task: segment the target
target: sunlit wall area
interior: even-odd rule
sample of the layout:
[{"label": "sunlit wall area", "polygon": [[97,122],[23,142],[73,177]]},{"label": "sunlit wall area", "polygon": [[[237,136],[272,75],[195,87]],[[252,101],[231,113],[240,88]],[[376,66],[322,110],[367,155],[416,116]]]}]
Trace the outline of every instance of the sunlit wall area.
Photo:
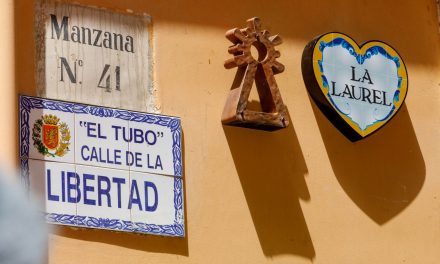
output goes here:
[{"label": "sunlit wall area", "polygon": [[[158,96],[158,110],[161,114],[181,117],[182,126],[186,238],[176,238],[64,227],[58,227],[50,233],[48,258],[50,263],[337,263],[437,263],[440,258],[440,177],[440,128],[440,41],[436,1],[351,1],[347,0],[279,1],[209,1],[187,0],[151,1],[125,0],[77,0],[73,2],[129,14],[147,14],[151,16],[153,86]],[[301,71],[301,59],[305,45],[317,36],[332,31],[345,33],[359,44],[372,40],[380,40],[392,46],[405,61],[408,74],[408,93],[404,106],[389,123],[371,136],[354,143],[345,138],[328,120],[308,94]],[[262,28],[282,37],[283,43],[276,47],[282,55],[276,60],[285,65],[285,71],[274,76],[288,111],[291,123],[287,128],[271,132],[221,125],[221,114],[237,69],[224,69],[224,61],[233,57],[227,51],[231,43],[225,36],[227,29],[246,27],[246,20],[256,16],[262,19]],[[10,166],[18,165],[18,94],[36,96],[36,46],[34,17],[37,13],[35,0],[5,0],[0,3],[1,63],[0,130],[0,163]],[[258,101],[258,95],[253,90],[250,101]]]}]

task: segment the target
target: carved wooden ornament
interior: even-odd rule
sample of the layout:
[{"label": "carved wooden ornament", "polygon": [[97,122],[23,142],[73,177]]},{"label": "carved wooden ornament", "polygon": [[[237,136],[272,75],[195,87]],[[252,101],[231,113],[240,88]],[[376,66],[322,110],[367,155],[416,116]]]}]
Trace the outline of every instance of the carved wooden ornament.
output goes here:
[{"label": "carved wooden ornament", "polygon": [[[234,57],[225,61],[224,65],[226,69],[230,69],[234,67],[238,67],[237,72],[225,105],[222,116],[222,123],[225,125],[248,127],[264,130],[275,130],[287,127],[289,123],[286,106],[284,105],[274,75],[284,71],[284,65],[275,60],[280,56],[280,52],[275,50],[275,46],[280,45],[282,41],[281,37],[277,35],[270,37],[268,30],[261,31],[261,20],[255,17],[247,20],[247,27],[243,29],[234,28],[226,32],[226,38],[234,44],[228,48],[228,52],[234,55]],[[247,108],[248,100],[254,79],[256,85],[260,101],[262,112],[249,110]],[[254,58],[251,53],[251,46],[256,48],[258,52],[258,58]]]}]

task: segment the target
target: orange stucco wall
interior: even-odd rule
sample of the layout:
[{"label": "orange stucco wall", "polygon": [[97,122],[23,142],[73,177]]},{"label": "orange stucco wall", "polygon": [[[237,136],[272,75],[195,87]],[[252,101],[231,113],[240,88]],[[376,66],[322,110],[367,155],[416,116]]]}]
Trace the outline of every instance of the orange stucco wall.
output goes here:
[{"label": "orange stucco wall", "polygon": [[11,0],[6,0],[1,3],[0,14],[0,33],[2,37],[2,41],[0,41],[0,56],[2,59],[2,63],[0,66],[0,78],[2,82],[0,101],[2,115],[0,115],[0,123],[4,125],[0,131],[0,135],[2,148],[0,152],[0,165],[10,167],[8,168],[14,167],[17,163],[17,129],[16,125],[17,121],[16,87],[15,82],[15,66],[14,54],[15,48],[14,44],[15,42],[14,25],[13,21],[14,17],[14,2]]},{"label": "orange stucco wall", "polygon": [[[83,4],[150,14],[153,22],[155,82],[160,92],[162,114],[181,116],[184,135],[184,168],[187,236],[183,239],[136,235],[90,230],[77,230],[63,227],[53,230],[50,236],[48,258],[50,263],[320,263],[438,263],[440,256],[440,77],[440,43],[435,0],[405,1],[298,0],[262,1],[211,1],[189,0],[151,1],[127,0],[75,0]],[[399,52],[407,64],[409,85],[405,106],[387,126],[363,141],[351,143],[334,128],[310,99],[303,82],[300,65],[303,48],[315,36],[330,31],[344,32],[360,43],[373,39],[385,41]],[[291,121],[289,128],[274,133],[221,126],[220,119],[222,109],[236,70],[223,69],[223,61],[231,57],[226,50],[230,44],[224,36],[225,31],[234,27],[244,27],[247,18],[260,16],[264,28],[283,37],[284,43],[278,47],[281,53],[280,61],[286,66],[285,72],[276,76],[283,99],[289,110]],[[3,0],[0,4],[0,31],[3,37],[0,43],[2,91],[0,102],[2,128],[0,132],[1,162],[15,167],[17,154],[16,97],[18,93],[35,95],[35,57],[33,28],[34,2],[30,0]]]}]

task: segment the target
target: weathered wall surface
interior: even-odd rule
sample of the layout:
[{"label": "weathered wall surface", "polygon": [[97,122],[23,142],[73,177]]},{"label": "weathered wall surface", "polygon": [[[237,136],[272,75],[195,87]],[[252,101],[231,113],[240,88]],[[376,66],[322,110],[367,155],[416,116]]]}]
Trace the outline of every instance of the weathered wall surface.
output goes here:
[{"label": "weathered wall surface", "polygon": [[[328,1],[230,1],[172,0],[168,1],[106,0],[75,0],[83,4],[150,14],[153,22],[155,83],[160,92],[162,114],[181,116],[184,135],[184,150],[187,238],[181,239],[134,235],[101,231],[60,228],[50,236],[49,263],[341,263],[437,263],[440,258],[440,162],[440,101],[440,44],[435,1],[352,1],[346,0]],[[314,36],[331,31],[345,32],[359,43],[374,39],[382,40],[395,48],[407,63],[409,87],[405,106],[387,126],[363,141],[351,143],[332,126],[310,99],[303,83],[300,64],[303,48]],[[275,132],[265,132],[221,126],[220,115],[236,70],[223,69],[223,61],[231,57],[226,50],[230,44],[224,36],[225,31],[234,27],[244,27],[246,19],[259,15],[265,28],[273,34],[279,33],[284,39],[279,60],[286,66],[285,72],[276,77],[283,99],[289,110],[291,121],[290,128]],[[16,102],[16,93],[35,95],[35,47],[33,29],[34,2],[30,0],[18,0],[1,2],[1,41],[2,64],[0,72],[3,84],[0,100],[2,129],[0,139],[2,163],[14,164],[17,151]],[[12,14],[12,2],[16,10]]]}]

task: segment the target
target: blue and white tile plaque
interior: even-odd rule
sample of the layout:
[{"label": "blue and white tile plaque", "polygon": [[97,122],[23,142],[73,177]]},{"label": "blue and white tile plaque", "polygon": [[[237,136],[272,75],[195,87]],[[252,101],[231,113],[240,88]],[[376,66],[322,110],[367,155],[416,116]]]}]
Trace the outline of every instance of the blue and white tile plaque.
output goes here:
[{"label": "blue and white tile plaque", "polygon": [[19,102],[20,118],[20,149],[21,171],[23,182],[33,196],[41,200],[43,210],[49,223],[73,226],[181,237],[185,236],[184,217],[181,141],[181,127],[179,118],[90,105],[25,96],[20,96]]}]

